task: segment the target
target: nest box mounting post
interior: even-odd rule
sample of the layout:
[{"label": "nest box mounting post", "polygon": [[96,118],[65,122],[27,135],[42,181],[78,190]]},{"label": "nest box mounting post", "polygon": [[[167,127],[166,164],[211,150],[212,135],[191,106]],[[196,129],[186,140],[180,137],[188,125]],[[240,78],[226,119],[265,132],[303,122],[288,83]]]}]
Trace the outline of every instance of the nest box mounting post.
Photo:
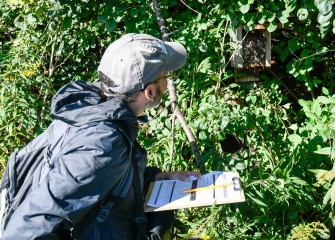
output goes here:
[{"label": "nest box mounting post", "polygon": [[[245,30],[245,26],[241,26],[235,29],[236,40],[236,44],[238,47],[237,51],[235,51],[232,60],[232,65],[235,69],[235,73],[241,76],[235,76],[236,82],[259,81],[259,72],[261,68],[267,67],[271,67],[271,33],[266,30],[266,25],[254,25],[253,30],[248,32]],[[278,25],[278,27],[283,27],[282,25]]]}]

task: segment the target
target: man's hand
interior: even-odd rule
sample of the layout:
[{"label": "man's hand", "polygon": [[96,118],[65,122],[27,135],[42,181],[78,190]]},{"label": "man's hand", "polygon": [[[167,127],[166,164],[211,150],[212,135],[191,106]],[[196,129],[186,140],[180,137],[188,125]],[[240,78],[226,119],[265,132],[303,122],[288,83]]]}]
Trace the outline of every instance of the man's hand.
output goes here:
[{"label": "man's hand", "polygon": [[192,177],[199,178],[201,177],[201,174],[199,172],[195,171],[174,171],[172,172],[162,172],[157,174],[155,178],[155,180],[179,180],[187,182],[190,181],[191,176]]}]

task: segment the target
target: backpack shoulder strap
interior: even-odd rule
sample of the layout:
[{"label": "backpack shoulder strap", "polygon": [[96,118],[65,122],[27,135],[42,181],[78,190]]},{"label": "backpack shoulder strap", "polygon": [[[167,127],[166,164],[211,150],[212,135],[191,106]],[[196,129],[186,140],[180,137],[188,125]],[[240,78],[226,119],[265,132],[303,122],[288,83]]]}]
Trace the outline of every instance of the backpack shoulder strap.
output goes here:
[{"label": "backpack shoulder strap", "polygon": [[134,175],[133,180],[135,195],[136,200],[137,204],[136,211],[136,216],[135,221],[137,228],[137,240],[148,240],[146,232],[147,228],[147,219],[144,212],[142,189],[141,190],[140,181],[138,167],[137,163],[135,159],[134,154],[132,154],[132,160],[134,168]]},{"label": "backpack shoulder strap", "polygon": [[[140,184],[140,180],[138,166],[134,154],[133,144],[127,135],[122,129],[121,127],[115,124],[118,130],[123,133],[130,145],[130,157],[134,168],[132,182],[134,189],[136,205],[136,212],[135,221],[137,229],[137,235],[136,240],[148,240],[146,233],[147,219],[144,212],[143,199],[142,190]],[[123,197],[115,197],[109,198],[107,202],[102,206],[100,211],[96,219],[98,223],[104,222],[107,218],[111,210],[115,205],[118,201],[119,202]]]}]

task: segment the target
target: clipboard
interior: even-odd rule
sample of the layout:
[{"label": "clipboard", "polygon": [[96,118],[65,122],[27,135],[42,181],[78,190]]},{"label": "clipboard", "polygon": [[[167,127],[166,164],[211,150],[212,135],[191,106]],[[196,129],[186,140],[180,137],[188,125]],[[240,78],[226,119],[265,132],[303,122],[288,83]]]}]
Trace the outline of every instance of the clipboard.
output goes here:
[{"label": "clipboard", "polygon": [[[192,178],[189,182],[185,182],[178,180],[165,180],[153,182],[150,185],[145,199],[144,208],[145,212],[160,211],[197,207],[245,202],[245,197],[244,192],[238,172],[229,172],[215,171],[203,175],[200,179]],[[187,190],[190,192],[183,192]]]}]

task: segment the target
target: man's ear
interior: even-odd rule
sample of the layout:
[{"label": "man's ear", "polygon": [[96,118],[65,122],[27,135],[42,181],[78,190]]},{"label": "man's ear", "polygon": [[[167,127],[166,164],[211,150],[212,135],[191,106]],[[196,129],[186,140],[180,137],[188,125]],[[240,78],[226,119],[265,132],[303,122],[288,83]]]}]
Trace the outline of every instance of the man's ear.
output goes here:
[{"label": "man's ear", "polygon": [[144,90],[144,94],[147,99],[153,101],[155,98],[156,92],[156,88],[155,84],[152,83],[148,85],[147,86]]}]

